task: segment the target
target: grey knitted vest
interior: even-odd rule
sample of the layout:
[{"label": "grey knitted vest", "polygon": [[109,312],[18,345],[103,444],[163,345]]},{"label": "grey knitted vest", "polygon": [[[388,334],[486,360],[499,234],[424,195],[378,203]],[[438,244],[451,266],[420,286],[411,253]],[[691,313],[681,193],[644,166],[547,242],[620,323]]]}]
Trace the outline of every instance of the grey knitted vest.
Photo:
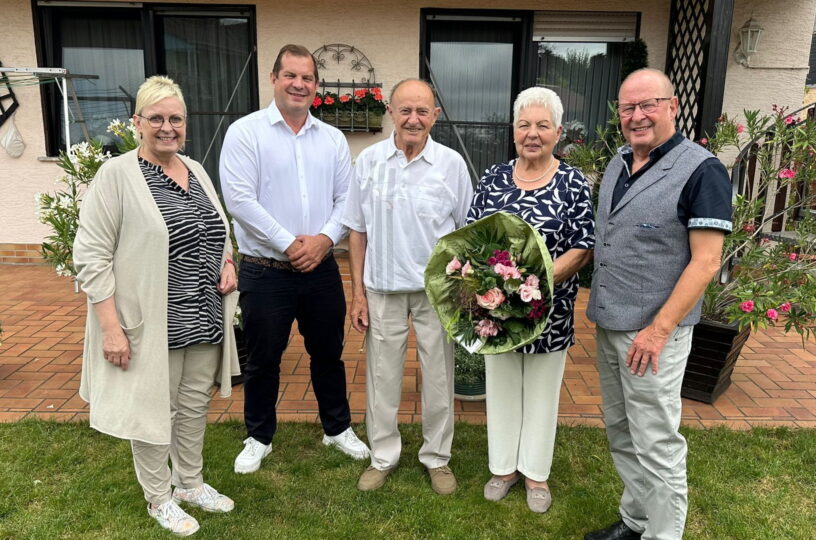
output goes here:
[{"label": "grey knitted vest", "polygon": [[[680,195],[688,179],[701,163],[713,155],[698,145],[685,139],[634,182],[613,211],[610,210],[613,191],[624,164],[620,154],[613,158],[606,170],[601,184],[596,222],[596,240],[591,294],[586,315],[599,326],[609,330],[626,331],[639,330],[649,325],[669,297],[682,272],[690,261],[688,230],[677,218],[677,206]],[[681,322],[679,326],[696,325],[700,317],[702,298]]]}]

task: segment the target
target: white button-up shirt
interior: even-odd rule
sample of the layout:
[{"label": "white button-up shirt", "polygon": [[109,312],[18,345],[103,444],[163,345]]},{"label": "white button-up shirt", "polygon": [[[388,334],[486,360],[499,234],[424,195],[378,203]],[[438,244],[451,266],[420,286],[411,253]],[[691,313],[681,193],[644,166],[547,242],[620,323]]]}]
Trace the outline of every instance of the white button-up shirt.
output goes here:
[{"label": "white button-up shirt", "polygon": [[367,234],[367,248],[364,266],[364,283],[367,289],[384,293],[420,291],[424,289],[424,271],[431,252],[439,238],[463,225],[471,202],[473,191],[471,180],[463,158],[453,150],[434,141],[429,137],[421,153],[408,162],[404,153],[396,147],[392,136],[363,150],[357,159],[349,189],[343,221],[349,228]]},{"label": "white button-up shirt", "polygon": [[341,221],[344,200],[352,170],[349,147],[343,133],[309,115],[305,124],[296,135],[287,124],[273,100],[269,107],[246,116],[233,123],[226,134],[220,156],[220,181],[225,204],[231,215],[240,252],[247,255],[288,260],[284,253],[298,235],[324,234],[337,244],[347,232]]}]

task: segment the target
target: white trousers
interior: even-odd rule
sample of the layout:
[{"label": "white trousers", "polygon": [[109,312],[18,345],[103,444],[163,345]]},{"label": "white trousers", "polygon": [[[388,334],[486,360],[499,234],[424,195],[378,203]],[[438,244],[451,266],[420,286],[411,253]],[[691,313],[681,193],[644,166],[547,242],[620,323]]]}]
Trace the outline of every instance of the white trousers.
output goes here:
[{"label": "white trousers", "polygon": [[453,344],[448,342],[443,328],[424,291],[409,293],[382,294],[369,291],[367,295],[369,311],[369,331],[367,339],[367,413],[366,418],[367,434],[371,450],[371,465],[380,470],[387,470],[398,465],[401,452],[401,439],[397,419],[401,398],[402,382],[409,330],[408,321],[409,316],[415,330],[418,356],[422,375],[421,397],[423,443],[419,451],[419,461],[429,469],[446,465],[450,459],[454,425],[453,418]]},{"label": "white trousers", "polygon": [[[202,470],[203,466],[202,452],[209,404],[216,371],[221,357],[221,345],[199,344],[180,349],[169,350],[170,396],[172,433],[170,445],[157,445],[135,440],[131,441],[135,471],[147,501],[154,504],[161,504],[171,500],[171,484],[187,489],[198,487],[203,484]],[[168,463],[168,458],[172,465],[172,473]]]},{"label": "white trousers", "polygon": [[642,533],[643,540],[679,540],[683,535],[688,505],[686,464],[687,446],[685,439],[678,431],[681,419],[681,403],[680,392],[691,343],[693,326],[677,327],[660,355],[657,375],[653,375],[650,366],[642,377],[631,374],[626,364],[627,352],[637,332],[612,331],[597,327],[596,331],[598,366],[602,391],[606,429],[613,460],[624,485],[619,511],[624,522],[633,530]]},{"label": "white trousers", "polygon": [[539,482],[546,481],[550,476],[556,431],[559,399],[567,352],[563,350],[544,354],[524,354],[515,352],[485,356],[489,469],[493,475],[506,475],[518,471],[531,480]]}]

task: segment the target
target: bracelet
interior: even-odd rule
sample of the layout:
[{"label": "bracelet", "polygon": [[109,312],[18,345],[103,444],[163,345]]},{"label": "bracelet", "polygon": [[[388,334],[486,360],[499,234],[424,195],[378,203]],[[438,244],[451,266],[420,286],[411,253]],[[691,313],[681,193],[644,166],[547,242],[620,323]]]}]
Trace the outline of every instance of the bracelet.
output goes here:
[{"label": "bracelet", "polygon": [[236,265],[234,261],[230,258],[226,258],[225,261],[226,264],[230,264],[234,267],[236,267]]}]

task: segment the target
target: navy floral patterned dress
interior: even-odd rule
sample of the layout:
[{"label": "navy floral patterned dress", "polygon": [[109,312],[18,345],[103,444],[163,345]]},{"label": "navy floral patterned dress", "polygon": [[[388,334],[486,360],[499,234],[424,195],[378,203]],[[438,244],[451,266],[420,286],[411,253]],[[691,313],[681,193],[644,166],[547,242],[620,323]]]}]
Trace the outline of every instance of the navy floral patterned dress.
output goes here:
[{"label": "navy floral patterned dress", "polygon": [[[500,211],[516,214],[534,227],[543,236],[553,261],[570,249],[592,249],[594,245],[594,217],[590,189],[586,180],[580,171],[562,162],[551,181],[544,186],[531,190],[520,190],[511,179],[513,162],[497,164],[487,170],[477,187],[467,219],[467,224]],[[540,338],[516,351],[521,353],[536,354],[565,350],[574,344],[573,313],[578,287],[578,279],[576,275],[554,286],[554,304],[549,321]]]}]

